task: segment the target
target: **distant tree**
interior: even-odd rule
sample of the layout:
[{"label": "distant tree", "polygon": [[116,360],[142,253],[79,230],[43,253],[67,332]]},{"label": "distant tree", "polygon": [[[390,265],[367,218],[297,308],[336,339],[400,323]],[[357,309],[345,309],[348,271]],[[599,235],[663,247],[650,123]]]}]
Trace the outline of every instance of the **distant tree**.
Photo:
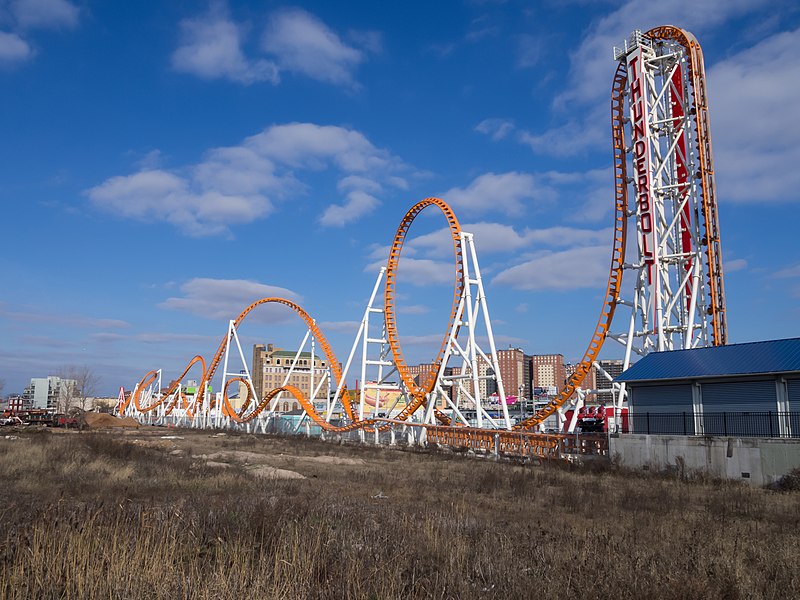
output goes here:
[{"label": "distant tree", "polygon": [[74,367],[70,366],[62,369],[59,376],[62,380],[62,384],[59,396],[58,408],[59,412],[67,413],[72,408],[76,408],[83,412],[89,408],[89,399],[95,396],[99,378],[89,366]]}]

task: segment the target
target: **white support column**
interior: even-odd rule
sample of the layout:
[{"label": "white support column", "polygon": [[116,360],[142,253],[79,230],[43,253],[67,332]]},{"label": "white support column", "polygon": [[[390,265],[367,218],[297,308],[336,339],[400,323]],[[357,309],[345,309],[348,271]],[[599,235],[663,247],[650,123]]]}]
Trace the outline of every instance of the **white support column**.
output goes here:
[{"label": "white support column", "polygon": [[692,387],[692,395],[695,435],[704,435],[704,430],[703,406],[702,397],[702,385],[698,382],[693,382]]},{"label": "white support column", "polygon": [[[361,346],[361,360],[360,371],[362,390],[368,364],[376,364],[369,361],[368,352],[369,335],[370,315],[377,313],[383,315],[384,309],[375,307],[375,301],[386,271],[386,267],[381,267],[368,302],[357,334],[342,373],[342,377],[337,386],[333,401],[329,402],[329,406],[326,420],[330,421],[335,406],[341,403],[341,395],[345,387],[347,377],[358,347]],[[359,398],[359,418],[363,417],[364,410],[363,403],[363,391]],[[378,360],[382,365],[384,359],[380,356]],[[391,367],[391,362],[385,363]]]},{"label": "white support column", "polygon": [[776,379],[776,395],[777,401],[776,406],[778,414],[779,433],[780,437],[791,437],[792,434],[791,421],[789,417],[790,407],[787,382],[783,376]]}]

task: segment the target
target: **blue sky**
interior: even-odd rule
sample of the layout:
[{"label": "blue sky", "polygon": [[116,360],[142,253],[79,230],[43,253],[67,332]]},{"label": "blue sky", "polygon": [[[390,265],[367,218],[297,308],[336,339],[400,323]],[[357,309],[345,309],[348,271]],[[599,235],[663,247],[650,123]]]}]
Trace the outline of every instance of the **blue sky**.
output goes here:
[{"label": "blue sky", "polygon": [[[795,2],[742,0],[592,2],[587,0],[420,2],[105,2],[69,0],[0,0],[0,199],[3,209],[0,304],[0,374],[7,393],[20,392],[30,379],[87,364],[101,377],[100,393],[131,387],[149,368],[175,376],[195,353],[211,356],[232,317],[256,298],[277,294],[299,302],[322,326],[343,362],[398,221],[409,207],[426,196],[441,196],[453,206],[464,228],[475,235],[498,345],[522,346],[529,353],[562,352],[569,360],[581,357],[595,325],[609,265],[613,200],[609,112],[613,47],[637,29],[672,23],[697,35],[706,57],[731,342],[800,336],[800,262],[796,242],[800,193],[800,11]],[[429,360],[443,332],[453,266],[439,214],[416,220],[400,266],[400,332],[409,361]],[[255,313],[240,330],[246,343],[271,342],[290,348],[302,339],[302,324],[285,310],[273,308]]]}]

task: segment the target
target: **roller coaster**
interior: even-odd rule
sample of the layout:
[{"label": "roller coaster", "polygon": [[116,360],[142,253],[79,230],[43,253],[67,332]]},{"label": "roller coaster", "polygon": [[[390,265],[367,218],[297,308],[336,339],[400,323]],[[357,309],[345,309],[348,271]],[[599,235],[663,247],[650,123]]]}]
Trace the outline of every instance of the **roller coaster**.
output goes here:
[{"label": "roller coaster", "polygon": [[[198,354],[166,389],[161,386],[161,371],[149,371],[119,405],[119,412],[152,422],[171,422],[200,427],[266,427],[283,395],[292,396],[302,408],[304,420],[324,432],[390,435],[393,441],[397,431],[428,443],[543,456],[564,448],[563,436],[537,433],[544,421],[576,397],[583,398],[581,386],[608,338],[624,346],[623,369],[648,352],[727,344],[727,327],[717,206],[703,54],[693,34],[673,26],[661,26],[645,32],[635,31],[613,55],[618,64],[613,80],[611,102],[615,208],[610,270],[599,318],[584,355],[561,391],[532,415],[514,422],[510,417],[473,236],[462,230],[455,212],[440,198],[427,198],[413,205],[401,220],[390,249],[386,266],[380,270],[348,359],[343,368],[313,317],[295,303],[283,298],[262,298],[249,305],[233,320],[209,363]],[[452,303],[436,357],[425,374],[416,376],[405,360],[398,329],[398,271],[403,247],[413,222],[425,210],[439,210],[447,220],[454,256],[454,281]],[[312,363],[308,394],[285,379],[284,384],[259,396],[252,381],[237,334],[238,327],[255,308],[276,303],[293,311],[305,324],[308,330],[289,372],[310,339],[312,358],[318,344],[328,365],[317,377]],[[378,396],[391,378],[398,379],[403,400],[400,409],[388,417],[364,402],[370,385]],[[486,411],[486,381],[491,379],[499,400],[499,414]],[[344,384],[359,356],[361,389],[351,393]],[[190,394],[182,383],[192,369],[200,370],[199,383]],[[625,398],[624,386],[614,387],[617,418]],[[323,404],[315,401],[324,382],[333,391]],[[211,394],[211,383],[222,364],[220,393]],[[237,354],[245,369],[228,371]],[[237,403],[228,394],[232,386],[239,386]]]}]

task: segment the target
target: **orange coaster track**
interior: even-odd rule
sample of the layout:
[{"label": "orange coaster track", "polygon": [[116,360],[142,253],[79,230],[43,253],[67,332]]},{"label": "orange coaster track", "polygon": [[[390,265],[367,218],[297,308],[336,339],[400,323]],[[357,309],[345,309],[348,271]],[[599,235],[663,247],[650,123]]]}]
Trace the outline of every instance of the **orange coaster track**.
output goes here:
[{"label": "orange coaster track", "polygon": [[[384,310],[387,339],[397,371],[411,397],[409,403],[393,422],[405,421],[425,404],[436,383],[451,328],[459,326],[455,321],[458,305],[465,287],[460,224],[451,208],[439,198],[426,198],[413,206],[403,218],[397,230],[389,255],[384,293]],[[396,308],[396,287],[400,256],[410,225],[424,209],[431,206],[439,208],[447,220],[452,240],[455,260],[453,302],[444,336],[432,369],[422,383],[415,382],[404,357],[397,329]],[[611,111],[615,188],[614,230],[609,277],[598,321],[587,350],[564,388],[552,401],[529,418],[515,425],[514,430],[532,429],[563,406],[581,384],[597,358],[608,333],[619,299],[625,256],[629,210],[625,130],[625,93],[627,82],[627,67],[620,61],[612,86]],[[702,54],[699,44],[691,34],[675,27],[665,26],[649,30],[644,36],[654,40],[671,40],[683,45],[687,50],[694,92],[694,110],[699,143],[700,173],[707,244],[706,257],[708,266],[714,345],[726,344],[727,333],[713,166]],[[169,413],[182,401],[189,417],[201,408],[207,385],[213,377],[230,340],[225,336],[207,368],[202,356],[194,357],[182,374],[160,399],[145,407],[140,404],[141,392],[155,381],[157,373],[151,370],[143,377],[132,396],[120,409],[121,414],[132,401],[138,411],[145,413],[153,410],[174,394],[174,399],[164,412]],[[335,427],[315,410],[313,404],[298,388],[288,385],[271,390],[250,410],[255,400],[248,385],[248,398],[238,412],[231,405],[226,394],[231,384],[246,380],[236,377],[223,384],[222,413],[238,423],[246,423],[260,414],[279,393],[286,392],[295,397],[312,420],[326,431],[344,432],[366,427],[389,428],[389,421],[385,419],[358,420],[346,389],[342,386],[341,401],[350,424]],[[301,317],[321,345],[331,370],[332,383],[338,385],[342,377],[341,367],[327,340],[312,318],[297,304],[283,298],[264,298],[248,306],[233,323],[235,329],[253,309],[265,303],[280,303],[290,308]],[[175,394],[178,384],[196,363],[201,363],[202,372],[201,383],[193,406],[187,406],[186,396]],[[440,427],[435,430],[435,441],[456,443],[466,435],[479,435],[483,430],[465,427]],[[441,424],[450,425],[450,418],[437,409],[435,413]]]},{"label": "orange coaster track", "polygon": [[[411,396],[411,401],[395,420],[405,420],[424,404],[427,396],[433,389],[446,347],[449,331],[453,327],[459,301],[464,288],[464,274],[461,249],[461,229],[455,214],[447,204],[438,198],[428,198],[413,206],[406,214],[398,228],[390,253],[386,275],[385,296],[385,316],[388,342],[399,373]],[[434,206],[440,209],[447,219],[453,242],[455,261],[455,273],[454,298],[444,338],[434,363],[435,367],[422,384],[416,384],[404,359],[396,325],[395,304],[397,272],[401,250],[410,225],[421,211],[429,206]],[[224,383],[221,407],[223,414],[238,423],[246,423],[258,416],[279,393],[286,392],[295,397],[312,420],[326,431],[344,432],[356,429],[375,426],[384,429],[388,427],[387,421],[372,419],[359,421],[358,416],[353,409],[346,388],[342,385],[341,402],[350,424],[335,427],[314,409],[313,402],[305,397],[297,387],[287,385],[271,390],[248,412],[255,399],[248,385],[248,395],[240,410],[234,410],[228,398],[228,388],[235,383],[246,383],[245,378],[235,377]],[[187,408],[187,415],[191,417],[202,407],[205,391],[216,371],[230,340],[226,334],[208,366],[201,356],[196,356],[160,399],[145,407],[140,404],[141,392],[156,380],[157,371],[150,371],[140,381],[130,399],[120,407],[122,414],[132,401],[138,411],[145,413],[155,409],[174,394],[175,398],[165,411],[168,415],[177,405],[179,398],[176,391],[180,382],[195,364],[200,363],[202,369],[201,382],[193,405]],[[268,303],[280,303],[290,308],[301,317],[322,348],[331,370],[332,381],[337,387],[342,378],[341,367],[329,343],[310,315],[294,302],[281,298],[262,298],[249,306],[232,322],[235,329],[256,306]],[[436,409],[435,413],[442,423],[449,424],[451,419]],[[186,397],[182,393],[180,397],[186,406]]]},{"label": "orange coaster track", "polygon": [[[514,429],[527,429],[536,426],[563,406],[581,384],[598,356],[609,330],[619,298],[626,247],[628,211],[628,183],[625,136],[625,99],[628,77],[626,64],[620,62],[613,80],[611,102],[611,114],[615,185],[615,219],[611,266],[606,291],[597,325],[586,352],[562,391],[545,406],[529,418],[515,425]],[[711,299],[710,307],[713,345],[727,344],[727,329],[716,195],[703,58],[699,43],[691,33],[672,26],[663,26],[652,29],[644,34],[648,39],[676,41],[686,49],[689,60],[688,66],[693,87],[693,103],[697,132],[705,232],[707,242],[706,257],[709,277],[708,286]]]},{"label": "orange coaster track", "polygon": [[[391,248],[387,266],[384,299],[384,308],[387,339],[393,356],[395,366],[402,380],[412,397],[411,401],[397,416],[397,420],[405,420],[425,403],[426,397],[434,388],[452,327],[459,327],[454,323],[459,302],[465,287],[460,224],[451,208],[439,198],[426,198],[412,207],[405,215],[398,228]],[[415,218],[428,206],[434,206],[440,209],[447,219],[452,240],[455,259],[455,281],[452,307],[443,339],[437,355],[433,362],[434,368],[429,371],[425,380],[420,386],[416,383],[405,361],[397,332],[396,307],[396,293],[397,273],[400,256],[407,232]],[[436,408],[435,413],[440,422],[449,425],[450,419]]]}]

